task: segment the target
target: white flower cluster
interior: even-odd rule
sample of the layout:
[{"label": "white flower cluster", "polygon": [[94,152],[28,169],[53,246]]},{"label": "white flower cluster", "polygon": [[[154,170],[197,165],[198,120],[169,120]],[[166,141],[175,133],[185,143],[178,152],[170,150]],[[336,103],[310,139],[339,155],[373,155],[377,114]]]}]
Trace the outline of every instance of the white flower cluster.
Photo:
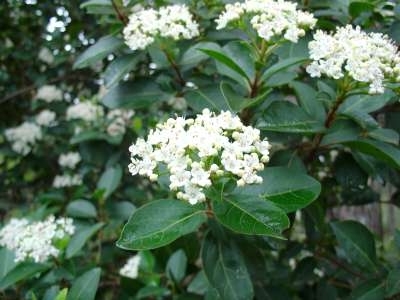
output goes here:
[{"label": "white flower cluster", "polygon": [[65,174],[61,175],[57,175],[54,179],[53,183],[53,187],[57,188],[61,188],[74,186],[81,185],[82,183],[82,177],[78,174],[71,175],[69,174]]},{"label": "white flower cluster", "polygon": [[59,157],[58,162],[61,167],[69,168],[71,169],[75,169],[76,165],[81,161],[81,157],[79,153],[77,152],[67,152],[69,153],[61,154]]},{"label": "white flower cluster", "polygon": [[115,109],[110,111],[109,111],[106,117],[106,118],[109,123],[107,127],[107,133],[111,136],[117,136],[124,135],[126,131],[126,126],[130,123],[131,119],[131,118],[134,114],[134,111],[130,110]]},{"label": "white flower cluster", "polygon": [[184,39],[190,39],[199,35],[198,23],[193,20],[193,17],[188,8],[184,5],[177,5],[164,6],[156,10],[151,8],[147,9],[143,9],[133,13],[129,18],[129,21],[123,32],[126,44],[133,50],[144,49],[149,45],[153,43],[156,37],[171,38],[175,40]]},{"label": "white flower cluster", "polygon": [[98,119],[99,118],[103,117],[104,113],[103,107],[100,106],[96,104],[89,102],[80,102],[78,103],[73,105],[67,108],[66,117],[67,120],[80,119],[88,122],[92,122]]},{"label": "white flower cluster", "polygon": [[43,138],[41,127],[34,123],[29,122],[25,122],[20,125],[16,127],[7,129],[5,130],[5,134],[6,138],[11,144],[12,150],[20,154],[25,155],[29,154],[36,143]]},{"label": "white flower cluster", "polygon": [[49,103],[55,101],[60,101],[63,99],[63,95],[62,91],[57,88],[56,86],[52,85],[46,85],[39,88],[36,95],[36,98],[39,99],[43,100]]},{"label": "white flower cluster", "polygon": [[56,125],[55,118],[56,120],[56,113],[47,109],[42,111],[35,117],[35,122],[39,125],[45,127],[50,127]]},{"label": "white flower cluster", "polygon": [[244,15],[252,16],[250,22],[260,37],[268,41],[277,36],[281,37],[283,34],[283,38],[296,43],[300,37],[305,36],[305,30],[314,27],[317,21],[311,13],[297,10],[297,5],[298,4],[282,0],[247,0],[243,3],[239,2],[232,4],[227,4],[223,13],[216,19],[217,29],[222,29],[228,26],[229,23],[241,20]]},{"label": "white flower cluster", "polygon": [[210,187],[214,178],[222,176],[235,177],[238,186],[262,182],[262,178],[255,173],[264,168],[264,163],[268,162],[270,145],[268,141],[260,139],[260,131],[250,126],[244,126],[238,116],[233,115],[229,112],[222,112],[218,116],[205,108],[201,114],[197,115],[195,119],[185,119],[181,117],[168,119],[164,124],[158,124],[156,129],[151,131],[146,140],[140,138],[128,149],[131,153],[131,163],[128,168],[132,175],[138,174],[146,176],[155,181],[158,177],[156,169],[159,164],[166,165],[170,174],[170,189],[176,191],[179,199],[187,200],[191,205],[205,200],[204,188]]},{"label": "white flower cluster", "polygon": [[129,258],[125,265],[120,269],[119,274],[125,277],[131,278],[132,279],[136,279],[138,276],[138,272],[140,264],[141,258],[139,254],[138,254],[134,256],[130,258]]},{"label": "white flower cluster", "polygon": [[319,77],[323,74],[329,77],[336,79],[342,78],[347,74],[355,80],[361,82],[369,84],[369,94],[384,93],[384,79],[393,79],[398,82],[400,81],[400,56],[395,45],[387,36],[380,33],[368,33],[364,32],[358,27],[354,28],[350,25],[338,29],[335,34],[329,34],[319,30],[314,35],[314,39],[309,44],[310,57],[313,61],[307,68],[307,72],[313,77]]},{"label": "white flower cluster", "polygon": [[50,65],[51,64],[54,62],[54,57],[50,50],[49,49],[44,47],[45,48],[41,48],[38,55],[38,59]]},{"label": "white flower cluster", "polygon": [[59,218],[57,219],[53,216],[49,216],[45,221],[31,222],[31,223],[26,219],[11,219],[9,223],[0,230],[0,245],[5,247],[15,252],[15,261],[17,262],[32,259],[36,262],[45,262],[51,257],[56,257],[60,254],[60,250],[55,245],[56,242],[70,236],[75,233],[75,228],[73,224],[73,220],[69,218]]}]

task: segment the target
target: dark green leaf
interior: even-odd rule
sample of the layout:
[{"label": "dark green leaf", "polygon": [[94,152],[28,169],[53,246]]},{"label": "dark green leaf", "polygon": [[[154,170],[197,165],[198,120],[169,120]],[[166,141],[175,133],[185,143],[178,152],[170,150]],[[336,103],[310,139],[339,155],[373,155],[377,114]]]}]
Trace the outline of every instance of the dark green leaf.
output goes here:
[{"label": "dark green leaf", "polygon": [[399,135],[395,130],[383,128],[378,128],[369,132],[368,131],[368,136],[372,138],[383,142],[392,144],[397,145],[399,144]]},{"label": "dark green leaf", "polygon": [[203,52],[199,50],[203,48],[206,49],[210,49],[215,51],[219,51],[221,47],[217,44],[212,42],[200,42],[192,46],[183,54],[179,64],[182,68],[184,70],[197,65],[201,62],[209,58],[209,56],[203,53]]},{"label": "dark green leaf", "polygon": [[211,286],[214,288],[218,296],[223,300],[246,300],[253,299],[253,286],[244,262],[240,253],[237,247],[232,240],[225,243],[220,240],[216,241],[209,233],[205,238],[202,250],[202,259],[205,273]]},{"label": "dark green leaf", "polygon": [[167,263],[166,268],[166,273],[169,278],[175,282],[178,283],[184,278],[186,274],[187,262],[187,258],[185,252],[181,249],[179,249],[171,255]]},{"label": "dark green leaf", "polygon": [[200,210],[199,206],[193,206],[185,202],[171,199],[164,199],[151,202],[141,207],[135,211],[125,226],[117,243],[118,247],[129,250],[144,250],[157,248],[168,244],[180,237],[194,231],[207,219],[204,211]]},{"label": "dark green leaf", "polygon": [[351,2],[349,6],[349,13],[353,18],[357,18],[359,16],[363,13],[372,13],[374,9],[375,6],[371,3],[369,3],[366,1],[353,1],[355,2]]},{"label": "dark green leaf", "polygon": [[151,299],[155,297],[164,297],[169,295],[170,293],[171,292],[167,289],[163,287],[155,286],[147,286],[142,288],[141,288],[136,295],[135,299]]},{"label": "dark green leaf", "polygon": [[200,295],[204,295],[208,289],[209,285],[209,284],[205,275],[204,271],[203,270],[198,273],[197,274],[190,283],[187,289],[189,291],[188,292]]},{"label": "dark green leaf", "polygon": [[47,264],[32,263],[28,262],[24,262],[22,263],[21,263],[5,275],[3,279],[0,282],[0,290],[4,290],[14,284],[22,280],[28,279],[32,277],[32,276],[36,274],[44,271],[50,268],[51,266]]},{"label": "dark green leaf", "polygon": [[237,188],[232,194],[251,195],[257,195],[267,199],[286,212],[286,213],[298,210],[308,205],[318,197],[321,191],[321,187],[318,181],[306,175],[300,171],[297,171],[291,168],[281,167],[268,167],[259,174],[263,179],[263,183],[244,187]]},{"label": "dark green leaf", "polygon": [[289,227],[289,220],[284,211],[279,208],[272,203],[266,201],[260,197],[243,195],[242,196],[229,195],[213,201],[213,210],[219,222],[228,228],[238,233],[254,235],[265,235],[277,237],[280,237],[283,230]]},{"label": "dark green leaf", "polygon": [[120,81],[127,73],[134,69],[138,62],[140,58],[140,56],[136,54],[127,55],[117,58],[109,64],[104,73],[103,76],[106,88],[110,88]]},{"label": "dark green leaf", "polygon": [[292,57],[290,58],[284,59],[273,65],[264,72],[261,78],[261,81],[265,81],[271,77],[275,74],[279,72],[295,65],[300,64],[308,60],[308,58],[304,57]]},{"label": "dark green leaf", "polygon": [[201,112],[204,108],[208,108],[211,110],[220,112],[222,110],[231,110],[230,105],[225,98],[221,92],[219,85],[214,85],[212,86],[204,87],[200,89],[192,90],[187,93],[185,98],[189,106],[196,111]]},{"label": "dark green leaf", "polygon": [[83,229],[79,229],[72,237],[67,247],[66,252],[66,258],[70,258],[76,255],[83,247],[87,241],[88,240],[105,224],[102,223],[98,223],[94,225]]},{"label": "dark green leaf", "polygon": [[378,281],[380,280],[376,280],[372,279],[374,280],[369,280],[364,282],[352,290],[350,297],[351,300],[378,300],[384,299],[384,295],[385,291],[384,286],[384,282]]},{"label": "dark green leaf", "polygon": [[258,122],[257,127],[262,130],[271,131],[283,132],[302,133],[310,133],[323,132],[325,129],[323,123],[315,119],[315,117],[310,116],[301,108],[287,101],[276,101],[270,105],[262,119]]},{"label": "dark green leaf", "polygon": [[77,200],[70,202],[67,206],[66,211],[68,215],[73,217],[92,218],[96,218],[97,214],[96,207],[90,202],[86,200]]},{"label": "dark green leaf", "polygon": [[107,168],[101,176],[97,184],[97,189],[101,189],[105,190],[104,197],[106,198],[108,197],[115,191],[119,184],[121,180],[122,176],[122,169],[120,165],[115,165],[115,166]]},{"label": "dark green leaf", "polygon": [[268,87],[276,87],[288,84],[294,80],[299,75],[295,72],[287,72],[283,71],[275,74],[268,78],[265,84]]},{"label": "dark green leaf", "polygon": [[18,264],[13,260],[15,259],[14,252],[11,251],[6,248],[2,248],[1,250],[0,248],[0,280],[10,271]]},{"label": "dark green leaf", "polygon": [[389,272],[386,283],[386,297],[391,297],[397,294],[400,294],[400,269],[394,269]]},{"label": "dark green leaf", "polygon": [[83,68],[89,66],[89,65],[102,59],[114,51],[121,47],[125,43],[120,39],[113,36],[105,36],[97,41],[94,45],[91,46],[82,53],[76,60],[74,64],[74,68]]},{"label": "dark green leaf", "polygon": [[100,268],[95,268],[86,272],[80,276],[74,281],[68,294],[67,300],[91,300],[95,299],[95,297],[97,290],[100,278],[101,270]]},{"label": "dark green leaf", "polygon": [[350,262],[367,271],[372,272],[377,272],[375,241],[371,232],[363,225],[355,221],[348,220],[348,221],[331,222],[331,226],[338,241],[340,247],[343,251]]},{"label": "dark green leaf", "polygon": [[70,139],[70,143],[73,144],[77,144],[88,141],[93,141],[102,140],[108,142],[109,144],[116,145],[120,144],[122,140],[122,136],[115,136],[113,137],[107,134],[102,132],[90,131],[84,131],[75,135]]},{"label": "dark green leaf", "polygon": [[389,103],[391,99],[395,96],[394,92],[387,90],[384,94],[374,95],[365,94],[359,95],[354,95],[347,98],[343,104],[339,108],[338,112],[342,114],[349,114],[353,112],[359,112],[361,111],[365,113],[369,113],[377,110]]},{"label": "dark green leaf", "polygon": [[128,108],[135,109],[139,108],[148,107],[155,102],[159,102],[165,100],[165,96],[154,81],[148,80],[137,80],[134,82],[124,82],[117,85],[111,89],[109,91],[102,99],[103,104],[109,108]]}]

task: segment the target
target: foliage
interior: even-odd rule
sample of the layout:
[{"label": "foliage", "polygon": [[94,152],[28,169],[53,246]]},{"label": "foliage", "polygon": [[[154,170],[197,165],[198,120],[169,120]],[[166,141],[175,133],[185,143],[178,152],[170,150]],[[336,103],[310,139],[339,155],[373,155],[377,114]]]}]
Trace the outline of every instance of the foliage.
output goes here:
[{"label": "foliage", "polygon": [[[370,95],[369,82],[346,76],[336,79],[327,76],[311,77],[306,71],[311,62],[308,45],[317,29],[330,31],[348,24],[357,25],[363,30],[388,34],[395,42],[400,42],[400,5],[393,1],[297,1],[297,8],[313,14],[317,20],[314,28],[308,23],[293,41],[277,35],[265,40],[259,36],[250,17],[246,15],[217,31],[215,21],[229,1],[150,1],[128,1],[88,0],[78,7],[69,1],[8,1],[0,8],[3,46],[0,50],[0,131],[0,212],[3,229],[12,217],[40,221],[52,215],[72,218],[76,231],[70,238],[54,242],[61,255],[40,263],[28,259],[19,263],[0,237],[0,298],[11,299],[364,299],[396,299],[400,296],[399,273],[400,230],[381,235],[359,220],[332,217],[338,208],[362,207],[379,203],[386,197],[385,205],[397,211],[400,185],[399,112],[400,79],[385,74],[384,93]],[[260,131],[261,140],[267,139],[271,145],[268,163],[257,172],[263,183],[243,185],[233,173],[223,172],[204,187],[205,200],[193,205],[179,198],[170,184],[167,164],[159,164],[150,178],[129,174],[129,146],[146,137],[156,126],[178,116],[193,118],[208,109],[216,114],[227,111],[240,118],[242,123]],[[154,39],[141,50],[131,50],[125,43],[124,28],[139,4],[156,9],[169,4],[186,4],[199,28],[198,35],[179,39],[157,28]],[[206,161],[191,147],[188,156],[204,165],[222,165],[219,152]],[[225,135],[232,142],[236,139],[230,128]],[[39,113],[48,110],[55,113],[54,120],[49,113],[39,118]],[[42,93],[39,89],[49,85],[53,87]],[[379,195],[389,188],[391,195]],[[61,91],[61,100],[54,96]]]}]

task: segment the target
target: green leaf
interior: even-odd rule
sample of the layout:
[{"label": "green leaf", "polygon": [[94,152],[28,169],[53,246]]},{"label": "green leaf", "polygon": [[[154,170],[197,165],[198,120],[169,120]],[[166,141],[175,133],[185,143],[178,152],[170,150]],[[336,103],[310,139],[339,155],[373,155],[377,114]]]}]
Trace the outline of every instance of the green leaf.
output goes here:
[{"label": "green leaf", "polygon": [[108,65],[103,75],[104,80],[106,88],[110,88],[120,81],[127,73],[134,69],[139,61],[140,56],[136,54],[127,55],[117,58]]},{"label": "green leaf", "polygon": [[193,206],[183,201],[168,199],[163,199],[148,203],[135,211],[125,226],[117,243],[118,247],[129,250],[142,250],[158,248],[168,244],[180,237],[191,232],[196,231],[199,226],[207,219],[204,211],[200,210],[199,206]]},{"label": "green leaf", "polygon": [[238,233],[253,235],[266,235],[276,237],[280,237],[283,230],[289,227],[289,220],[284,211],[279,208],[272,203],[265,200],[259,197],[243,195],[241,196],[227,195],[213,201],[213,210],[219,222],[228,228]]},{"label": "green leaf", "polygon": [[325,120],[325,115],[326,115],[323,103],[317,98],[317,92],[314,88],[304,83],[297,81],[293,81],[290,85],[294,90],[297,96],[298,101],[300,106],[304,109],[307,114],[314,117],[321,122]]},{"label": "green leaf", "polygon": [[179,249],[171,255],[167,263],[166,268],[166,273],[169,278],[175,282],[178,283],[185,277],[187,265],[187,257],[185,253],[182,249]]},{"label": "green leaf", "polygon": [[200,295],[204,295],[206,292],[209,286],[207,279],[203,270],[199,271],[190,283],[187,289],[188,292]]},{"label": "green leaf", "polygon": [[397,145],[399,144],[399,135],[395,130],[384,128],[378,128],[374,130],[368,132],[368,136],[372,138],[383,142],[392,144]]},{"label": "green leaf", "polygon": [[351,220],[346,221],[331,222],[331,226],[341,248],[346,256],[347,260],[366,271],[373,272],[377,272],[375,241],[372,233],[362,224]]},{"label": "green leaf", "polygon": [[117,188],[120,183],[122,176],[122,169],[120,165],[115,165],[115,166],[107,168],[103,173],[100,178],[97,184],[97,189],[101,189],[105,190],[104,197],[104,198],[108,198]]},{"label": "green leaf", "polygon": [[134,109],[148,107],[154,103],[159,102],[165,100],[165,96],[158,86],[154,81],[141,79],[142,80],[136,80],[133,82],[124,82],[117,85],[110,89],[108,93],[103,97],[102,101],[105,106],[112,109],[117,108],[129,108]]},{"label": "green leaf", "polygon": [[92,203],[86,200],[76,200],[69,203],[66,208],[66,211],[69,216],[81,218],[95,218],[97,217],[97,213],[96,208]]},{"label": "green leaf", "polygon": [[273,202],[278,207],[285,211],[287,213],[295,211],[308,205],[318,197],[321,191],[321,186],[319,182],[303,173],[292,168],[280,167],[268,167],[263,171],[258,174],[263,178],[263,182],[259,184],[236,188],[233,194],[250,195],[256,195]]},{"label": "green leaf", "polygon": [[276,87],[288,84],[291,82],[293,82],[296,77],[297,79],[298,74],[295,72],[287,72],[283,71],[275,74],[268,78],[265,84],[268,87]]},{"label": "green leaf", "polygon": [[396,167],[398,170],[400,167],[400,150],[396,147],[392,145],[383,142],[377,141],[372,140],[364,138],[360,138],[352,141],[346,141],[341,143],[347,145],[353,149],[372,156],[387,163],[390,166]]},{"label": "green leaf", "polygon": [[202,48],[204,49],[198,49],[213,58],[227,67],[231,70],[243,77],[247,82],[251,82],[249,78],[245,72],[234,60],[229,57],[224,53],[220,51],[216,51],[211,49],[206,49]]},{"label": "green leaf", "polygon": [[80,7],[82,9],[86,9],[87,14],[115,14],[115,10],[113,9],[112,4],[110,0],[90,0],[81,4]]},{"label": "green leaf", "polygon": [[66,300],[67,298],[68,290],[69,289],[65,288],[61,290],[57,295],[55,299],[56,300]]},{"label": "green leaf", "polygon": [[77,278],[73,283],[71,287],[68,295],[67,300],[94,300],[96,295],[97,290],[100,278],[101,270],[100,268],[93,268]]},{"label": "green leaf", "polygon": [[323,123],[315,119],[314,117],[307,115],[305,111],[301,108],[287,101],[276,101],[270,105],[262,119],[258,122],[257,127],[262,130],[271,131],[281,132],[304,133],[310,133],[323,132],[325,129]]},{"label": "green leaf", "polygon": [[10,271],[18,264],[14,261],[15,255],[14,257],[14,252],[6,248],[2,248],[1,250],[0,248],[0,280]]},{"label": "green leaf", "polygon": [[386,297],[392,297],[397,294],[400,294],[400,269],[394,269],[390,271],[387,277],[386,286],[386,294],[385,292]]},{"label": "green leaf", "polygon": [[178,65],[182,66],[182,70],[186,70],[197,65],[203,61],[209,59],[209,56],[199,50],[203,48],[208,49],[216,51],[220,51],[220,46],[217,44],[213,42],[200,42],[196,44],[187,49],[183,54],[181,59]]},{"label": "green leaf", "polygon": [[373,13],[375,7],[373,4],[369,3],[366,1],[354,1],[349,4],[349,14],[353,17],[351,18],[356,18],[362,14],[365,13]]},{"label": "green leaf", "polygon": [[114,36],[105,36],[98,40],[95,44],[91,46],[82,53],[76,60],[73,66],[76,69],[84,68],[102,59],[111,53],[123,46],[124,42],[120,39]]},{"label": "green leaf", "polygon": [[157,286],[145,286],[139,290],[135,297],[135,299],[151,299],[157,297],[163,297],[163,298],[169,295],[170,295],[170,291],[167,289],[163,287]]},{"label": "green leaf", "polygon": [[70,258],[76,255],[83,247],[87,241],[88,240],[102,227],[103,227],[104,223],[97,223],[97,224],[81,229],[81,228],[72,236],[66,249],[66,258]]},{"label": "green leaf", "polygon": [[116,145],[120,144],[122,140],[122,136],[116,136],[112,137],[107,134],[102,132],[90,131],[84,131],[75,135],[70,139],[70,143],[74,145],[77,144],[88,141],[93,141],[100,140],[105,141],[112,145]]},{"label": "green leaf", "polygon": [[346,115],[355,112],[359,112],[361,111],[365,113],[369,113],[377,110],[381,108],[390,102],[395,95],[393,91],[388,90],[383,94],[373,95],[365,94],[361,94],[353,95],[347,98],[343,104],[339,107],[338,113]]},{"label": "green leaf", "polygon": [[358,286],[353,289],[349,298],[349,299],[353,300],[379,300],[384,299],[384,293],[385,291],[384,287],[384,283],[379,280],[371,279],[373,280],[369,280],[362,283]]},{"label": "green leaf", "polygon": [[32,277],[34,275],[38,273],[40,273],[50,268],[51,266],[47,264],[43,264],[27,262],[22,262],[4,276],[4,277],[0,282],[0,290],[4,290],[14,284],[22,280],[28,279]]},{"label": "green leaf", "polygon": [[230,240],[224,243],[222,240],[216,240],[209,234],[206,235],[202,249],[202,257],[204,272],[210,284],[215,290],[220,298],[223,300],[244,300],[253,299],[253,287],[247,269],[240,253],[236,245]]},{"label": "green leaf", "polygon": [[267,80],[274,75],[279,72],[295,65],[300,64],[310,59],[306,57],[292,57],[290,58],[284,59],[273,65],[265,71],[261,77],[261,81],[265,82]]},{"label": "green leaf", "polygon": [[189,106],[196,111],[201,112],[204,108],[208,108],[211,110],[220,112],[222,110],[231,110],[229,104],[226,99],[221,92],[219,85],[213,85],[211,86],[203,87],[200,89],[192,90],[187,93],[185,97],[187,101],[188,106]]}]

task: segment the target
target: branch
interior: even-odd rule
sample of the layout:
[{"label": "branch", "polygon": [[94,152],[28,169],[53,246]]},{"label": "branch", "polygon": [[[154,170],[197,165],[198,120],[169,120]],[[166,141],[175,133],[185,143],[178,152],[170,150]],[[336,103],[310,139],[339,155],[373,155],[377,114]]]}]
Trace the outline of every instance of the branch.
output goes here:
[{"label": "branch", "polygon": [[117,15],[119,20],[125,25],[127,25],[128,21],[128,19],[121,11],[118,6],[115,2],[115,0],[112,0],[112,5]]}]

